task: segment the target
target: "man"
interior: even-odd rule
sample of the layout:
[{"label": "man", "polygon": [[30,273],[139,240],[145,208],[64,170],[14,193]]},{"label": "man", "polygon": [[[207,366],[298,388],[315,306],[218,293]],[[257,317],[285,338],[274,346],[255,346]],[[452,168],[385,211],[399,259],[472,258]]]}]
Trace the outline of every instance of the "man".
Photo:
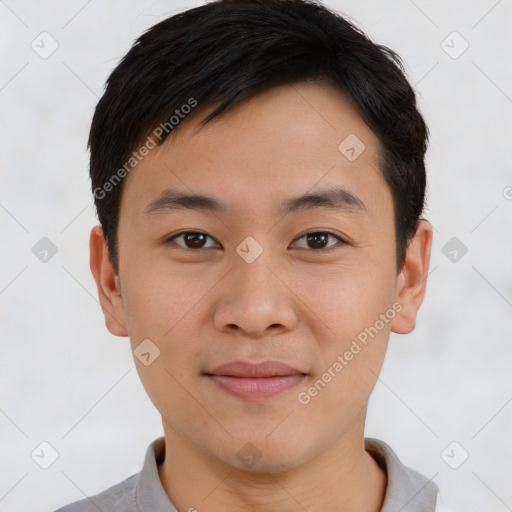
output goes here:
[{"label": "man", "polygon": [[432,238],[431,224],[421,219],[425,188],[424,158],[428,133],[396,53],[375,44],[341,16],[310,0],[217,0],[166,19],[143,34],[113,72],[95,113],[89,138],[92,186],[100,224],[90,232],[91,264],[108,330],[117,336],[129,336],[142,383],[162,417],[164,436],[149,446],[142,471],[100,494],[60,509],[64,511],[285,511],[394,512],[442,510],[436,484],[403,465],[385,442],[363,438],[367,404],[383,362],[390,332],[405,334],[414,330],[416,314],[424,298]]}]

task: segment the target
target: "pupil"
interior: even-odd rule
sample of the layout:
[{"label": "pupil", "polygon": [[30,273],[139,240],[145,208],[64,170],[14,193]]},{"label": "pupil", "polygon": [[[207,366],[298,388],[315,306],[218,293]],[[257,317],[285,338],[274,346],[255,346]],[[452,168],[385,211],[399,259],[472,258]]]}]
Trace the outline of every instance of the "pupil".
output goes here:
[{"label": "pupil", "polygon": [[192,248],[199,248],[203,246],[204,245],[204,241],[205,235],[200,233],[188,233],[186,236],[186,245]]},{"label": "pupil", "polygon": [[325,247],[326,245],[328,235],[325,233],[313,233],[315,234],[311,234],[307,235],[307,241],[310,246],[311,247],[316,249]]}]

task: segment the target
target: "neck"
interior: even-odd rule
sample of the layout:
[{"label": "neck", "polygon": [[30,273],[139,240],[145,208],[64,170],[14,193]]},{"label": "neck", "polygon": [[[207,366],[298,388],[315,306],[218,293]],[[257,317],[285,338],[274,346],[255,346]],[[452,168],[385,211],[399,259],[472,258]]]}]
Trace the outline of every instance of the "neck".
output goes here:
[{"label": "neck", "polygon": [[349,433],[334,446],[298,467],[276,473],[245,471],[228,465],[208,455],[189,443],[169,426],[165,431],[166,454],[164,462],[159,466],[159,477],[166,492],[176,509],[191,512],[205,510],[210,512],[245,511],[284,512],[302,510],[322,510],[326,512],[346,512],[356,510],[360,512],[380,512],[388,483],[386,474],[364,449],[363,431],[359,432],[356,439]]}]

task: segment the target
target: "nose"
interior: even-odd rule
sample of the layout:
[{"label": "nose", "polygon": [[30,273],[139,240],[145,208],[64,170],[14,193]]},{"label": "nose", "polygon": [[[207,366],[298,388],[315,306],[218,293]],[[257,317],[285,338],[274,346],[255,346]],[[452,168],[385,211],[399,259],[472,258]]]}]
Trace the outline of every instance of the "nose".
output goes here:
[{"label": "nose", "polygon": [[250,263],[239,257],[235,257],[234,266],[223,281],[222,287],[219,291],[220,295],[216,303],[213,321],[215,326],[218,331],[254,338],[261,338],[291,331],[296,327],[299,318],[298,307],[294,300],[294,295],[286,283],[287,279],[286,272],[279,270],[279,266],[270,262],[264,251],[262,255]]}]

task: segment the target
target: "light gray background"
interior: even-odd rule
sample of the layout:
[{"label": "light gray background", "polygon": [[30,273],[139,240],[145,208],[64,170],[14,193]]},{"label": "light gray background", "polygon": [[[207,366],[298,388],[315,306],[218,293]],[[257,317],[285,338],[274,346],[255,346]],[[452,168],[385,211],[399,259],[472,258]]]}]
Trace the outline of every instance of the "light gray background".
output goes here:
[{"label": "light gray background", "polygon": [[[89,187],[86,143],[91,117],[108,75],[143,30],[172,13],[202,3],[198,1],[84,1],[0,0],[1,72],[0,76],[2,185],[0,192],[2,259],[0,280],[1,350],[1,437],[0,510],[7,512],[48,510],[95,493],[139,471],[147,444],[162,433],[160,419],[139,382],[127,339],[116,338],[107,332],[88,265],[88,233],[96,221]],[[392,336],[388,357],[370,404],[366,435],[386,440],[406,463],[435,480],[454,509],[494,512],[511,511],[512,411],[512,245],[511,241],[512,195],[511,149],[512,87],[512,1],[332,0],[325,3],[348,15],[374,39],[400,52],[419,94],[420,105],[431,131],[431,146],[428,154],[429,206],[426,215],[436,229],[428,289],[415,332],[407,336]],[[58,253],[44,264],[30,250],[44,235],[58,247]],[[44,60],[31,47],[32,40],[41,46],[42,31],[47,31],[59,44],[57,51]],[[454,263],[441,250],[453,236],[468,246],[468,253]],[[30,455],[38,447],[39,463],[50,460],[50,450],[38,446],[45,440],[59,453],[49,469],[42,469]],[[458,31],[470,47],[455,59],[465,43],[451,32]],[[464,449],[470,456],[458,469],[450,468],[464,456]],[[460,443],[448,449],[444,460],[440,453],[453,441]]]}]

